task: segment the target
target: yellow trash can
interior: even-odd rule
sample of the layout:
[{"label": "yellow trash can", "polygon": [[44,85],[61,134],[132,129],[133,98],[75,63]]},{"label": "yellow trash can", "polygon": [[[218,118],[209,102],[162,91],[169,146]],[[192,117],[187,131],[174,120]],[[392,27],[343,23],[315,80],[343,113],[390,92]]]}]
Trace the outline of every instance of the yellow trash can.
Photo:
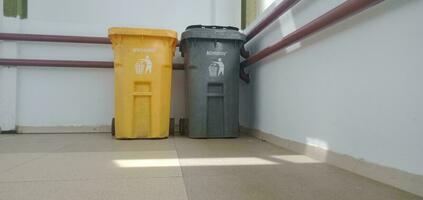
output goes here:
[{"label": "yellow trash can", "polygon": [[172,68],[172,61],[177,41],[177,35],[176,31],[155,29],[123,28],[109,28],[109,36],[114,52],[115,90],[115,117],[113,127],[115,137],[121,139],[146,138],[165,138],[169,136],[170,104],[171,90]]}]

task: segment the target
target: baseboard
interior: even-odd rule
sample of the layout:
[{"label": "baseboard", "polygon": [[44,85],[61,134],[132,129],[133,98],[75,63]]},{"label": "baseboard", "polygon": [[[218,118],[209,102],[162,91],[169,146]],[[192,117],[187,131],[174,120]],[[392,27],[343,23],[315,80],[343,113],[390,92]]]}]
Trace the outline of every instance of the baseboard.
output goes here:
[{"label": "baseboard", "polygon": [[111,126],[109,125],[103,125],[101,126],[47,126],[43,127],[31,126],[17,126],[17,133],[94,133],[107,132],[111,132]]},{"label": "baseboard", "polygon": [[10,130],[4,131],[0,130],[0,134],[15,134],[18,132],[15,130]]},{"label": "baseboard", "polygon": [[306,155],[312,158],[352,172],[377,181],[389,185],[420,196],[423,196],[423,176],[421,175],[414,174],[397,169],[373,163],[347,155],[337,153],[332,151],[286,139],[267,133],[257,130],[244,127],[241,127],[241,132],[248,134],[273,144],[300,154]]},{"label": "baseboard", "polygon": [[[17,126],[17,130],[11,131],[3,131],[2,133],[6,134],[7,133],[94,133],[107,132],[111,132],[111,126],[109,125],[105,125],[101,126],[45,126],[41,127],[35,126]],[[179,134],[179,124],[175,124],[175,132]]]}]

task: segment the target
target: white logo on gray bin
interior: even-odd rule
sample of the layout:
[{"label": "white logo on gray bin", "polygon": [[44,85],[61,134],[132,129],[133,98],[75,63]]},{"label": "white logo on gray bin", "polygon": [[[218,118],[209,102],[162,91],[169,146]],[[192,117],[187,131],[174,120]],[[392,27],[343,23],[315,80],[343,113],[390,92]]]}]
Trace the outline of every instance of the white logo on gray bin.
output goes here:
[{"label": "white logo on gray bin", "polygon": [[147,55],[144,59],[140,59],[136,62],[134,68],[135,66],[135,71],[137,75],[147,74],[151,74],[153,65],[151,60],[149,56]]},{"label": "white logo on gray bin", "polygon": [[211,63],[208,68],[209,72],[209,76],[212,77],[216,77],[225,75],[224,74],[224,63],[222,62],[222,58],[218,58],[218,60]]},{"label": "white logo on gray bin", "polygon": [[219,51],[214,51],[208,50],[206,53],[206,55],[211,56],[226,56],[227,52]]}]

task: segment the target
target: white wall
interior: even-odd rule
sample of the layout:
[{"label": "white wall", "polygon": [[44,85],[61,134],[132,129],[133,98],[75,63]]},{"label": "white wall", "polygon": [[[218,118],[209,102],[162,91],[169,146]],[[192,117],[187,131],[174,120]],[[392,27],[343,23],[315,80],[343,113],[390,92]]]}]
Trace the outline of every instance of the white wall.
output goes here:
[{"label": "white wall", "polygon": [[[250,67],[252,83],[241,85],[241,94],[240,116],[242,125],[276,135],[283,138],[320,147],[375,163],[413,173],[423,175],[423,55],[423,27],[421,23],[423,16],[423,1],[417,0],[398,1],[388,0],[366,11],[297,44],[288,51],[281,51]],[[247,47],[255,52],[275,42],[285,35],[339,4],[342,0],[335,1],[303,1],[250,43]]]},{"label": "white wall", "polygon": [[[44,0],[42,1],[28,1],[28,19],[22,20],[0,17],[0,32],[18,32],[23,33],[77,35],[88,36],[107,36],[107,28],[114,26],[145,27],[173,29],[180,33],[190,24],[217,24],[239,26],[240,22],[240,1],[210,0],[157,0],[153,1],[115,0]],[[114,112],[113,99],[113,69],[43,68],[37,68],[19,67],[14,78],[9,76],[7,80],[4,75],[8,69],[5,65],[0,67],[0,111],[5,110],[9,112],[0,112],[0,125],[4,130],[12,129],[16,126],[45,127],[70,126],[98,126],[109,125]],[[0,57],[9,57],[11,49],[4,46],[9,45],[16,45],[17,51],[14,57],[21,58],[85,60],[100,60],[113,61],[112,51],[110,45],[100,45],[28,42],[0,42],[1,48]],[[182,71],[174,72],[173,91],[173,116],[177,118],[184,116],[184,80]],[[3,97],[15,93],[16,98],[8,98],[6,102]],[[16,109],[10,109],[12,102],[16,102]],[[9,79],[13,79],[14,84],[10,84]]]}]

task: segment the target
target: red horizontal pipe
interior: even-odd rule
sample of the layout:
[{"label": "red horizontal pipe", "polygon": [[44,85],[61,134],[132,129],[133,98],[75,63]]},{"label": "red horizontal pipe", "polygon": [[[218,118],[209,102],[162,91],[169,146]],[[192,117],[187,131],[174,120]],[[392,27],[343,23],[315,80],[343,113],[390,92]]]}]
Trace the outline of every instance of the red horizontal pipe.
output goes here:
[{"label": "red horizontal pipe", "polygon": [[367,8],[377,4],[384,0],[348,0],[343,3],[307,24],[288,35],[275,44],[268,47],[244,60],[241,64],[242,68],[255,63],[281,49],[286,47],[307,37],[325,28],[342,20]]},{"label": "red horizontal pipe", "polygon": [[[79,43],[100,44],[111,44],[110,39],[107,37],[100,37],[80,36],[76,36],[54,35],[49,35],[31,34],[9,33],[0,33],[0,40],[26,41],[50,42],[54,42],[75,43]],[[176,45],[179,46],[179,43]]]},{"label": "red horizontal pipe", "polygon": [[0,59],[0,65],[15,66],[30,66],[51,67],[74,67],[95,68],[113,68],[113,62],[99,61],[86,61],[64,60],[50,60],[28,59]]},{"label": "red horizontal pipe", "polygon": [[105,37],[97,37],[75,36],[53,35],[26,34],[10,33],[0,33],[0,40],[6,40],[25,41],[29,41],[50,42],[56,42],[77,43],[81,43],[100,44],[111,44],[109,38]]},{"label": "red horizontal pipe", "polygon": [[267,17],[266,17],[248,33],[247,32],[246,41],[247,42],[250,40],[266,28],[266,27],[277,19],[292,7],[300,1],[301,0],[283,0],[282,2],[277,5]]},{"label": "red horizontal pipe", "polygon": [[[67,67],[90,68],[111,68],[115,67],[113,62],[101,61],[86,61],[64,60],[51,60],[29,59],[0,59],[0,65],[11,66],[27,66],[50,67]],[[173,69],[176,70],[183,70],[184,68],[184,64],[174,63],[173,65]]]}]

